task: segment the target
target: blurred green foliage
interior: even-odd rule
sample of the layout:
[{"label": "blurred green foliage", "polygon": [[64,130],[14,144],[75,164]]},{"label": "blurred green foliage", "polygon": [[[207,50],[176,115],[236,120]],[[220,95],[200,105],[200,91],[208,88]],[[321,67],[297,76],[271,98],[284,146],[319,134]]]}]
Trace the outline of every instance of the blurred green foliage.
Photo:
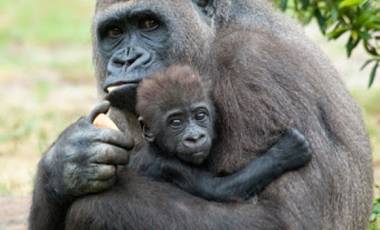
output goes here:
[{"label": "blurred green foliage", "polygon": [[[380,229],[380,197],[376,198],[373,205],[373,209],[370,218],[370,225],[369,230],[376,230]],[[376,186],[376,190],[379,191],[380,189],[380,187],[378,186]]]},{"label": "blurred green foliage", "polygon": [[370,58],[363,64],[362,68],[368,67],[372,68],[369,81],[369,88],[373,84],[380,64],[380,0],[274,0],[283,11],[288,10],[298,18],[302,23],[306,24],[310,23],[313,19],[317,20],[321,32],[329,39],[337,39],[343,35],[348,33],[348,39],[346,43],[347,56],[350,57],[354,49],[361,43],[368,54]]}]

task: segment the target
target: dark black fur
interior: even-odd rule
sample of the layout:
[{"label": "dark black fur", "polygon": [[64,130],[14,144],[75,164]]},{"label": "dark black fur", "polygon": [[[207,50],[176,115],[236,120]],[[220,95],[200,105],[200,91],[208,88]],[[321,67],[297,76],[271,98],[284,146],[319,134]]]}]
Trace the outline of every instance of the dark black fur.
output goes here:
[{"label": "dark black fur", "polygon": [[[362,121],[360,111],[347,92],[329,61],[303,34],[289,19],[273,11],[266,0],[220,0],[216,1],[184,0],[140,0],[132,1],[110,0],[98,0],[94,23],[94,53],[100,97],[108,94],[109,86],[122,85],[119,89],[110,93],[113,106],[111,110],[112,119],[123,132],[96,129],[89,118],[82,118],[64,131],[42,159],[39,166],[30,218],[30,229],[71,229],[308,229],[367,229],[372,200],[372,186],[371,151],[366,131]],[[232,205],[210,202],[191,195],[169,183],[162,183],[139,176],[130,171],[118,174],[114,165],[126,165],[134,143],[141,143],[141,132],[134,110],[135,91],[139,81],[148,75],[177,63],[188,63],[211,81],[212,97],[219,115],[216,125],[218,135],[208,169],[217,175],[231,175],[261,155],[279,139],[282,130],[295,127],[309,140],[313,157],[311,163],[304,168],[287,174],[272,183],[254,200]]]}]

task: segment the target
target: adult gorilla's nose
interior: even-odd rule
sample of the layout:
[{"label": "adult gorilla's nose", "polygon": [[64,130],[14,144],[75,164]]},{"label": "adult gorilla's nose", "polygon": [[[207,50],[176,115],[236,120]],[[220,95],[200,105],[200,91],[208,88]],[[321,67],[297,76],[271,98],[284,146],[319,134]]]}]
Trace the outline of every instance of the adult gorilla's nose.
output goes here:
[{"label": "adult gorilla's nose", "polygon": [[140,68],[144,68],[148,67],[152,59],[152,54],[143,48],[139,47],[127,47],[125,48],[120,50],[111,58],[110,63],[111,65],[109,71],[111,71],[111,73],[113,68],[116,72],[124,71],[127,72],[133,71],[135,69]]},{"label": "adult gorilla's nose", "polygon": [[144,48],[138,47],[127,47],[121,49],[114,53],[109,62],[107,68],[107,76],[103,84],[104,89],[107,94],[105,99],[111,102],[114,107],[126,108],[130,111],[134,111],[136,95],[136,89],[139,82],[152,70],[149,68],[153,61],[152,54]]},{"label": "adult gorilla's nose", "polygon": [[114,53],[110,59],[107,68],[107,75],[103,85],[105,92],[109,93],[113,90],[120,88],[126,85],[135,85],[139,83],[145,76],[154,71],[154,67],[152,69],[153,57],[152,53],[144,48],[140,47],[134,47],[130,46],[121,49]]}]

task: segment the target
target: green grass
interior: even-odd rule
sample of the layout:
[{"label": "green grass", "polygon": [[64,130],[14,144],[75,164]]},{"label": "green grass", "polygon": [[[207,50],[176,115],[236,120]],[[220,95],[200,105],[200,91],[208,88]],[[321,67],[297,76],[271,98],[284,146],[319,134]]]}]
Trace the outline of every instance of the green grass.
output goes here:
[{"label": "green grass", "polygon": [[91,49],[91,21],[94,2],[89,0],[80,0],[72,1],[68,4],[67,0],[20,0],[16,1],[6,0],[2,0],[0,4],[0,74],[1,78],[12,77],[15,75],[24,75],[28,73],[33,76],[27,76],[37,78],[49,72],[55,72],[49,75],[57,75],[65,80],[83,81],[85,75],[88,79],[92,78]]},{"label": "green grass", "polygon": [[0,194],[29,194],[32,188],[32,180],[37,162],[41,154],[54,140],[63,129],[81,115],[86,114],[95,100],[96,93],[91,60],[91,20],[95,1],[87,0],[68,1],[64,0],[0,0],[0,97],[2,101],[2,110],[0,117]]},{"label": "green grass", "polygon": [[90,26],[92,11],[95,1],[85,0],[80,0],[72,1],[68,4],[67,0],[20,0],[16,1],[2,0],[0,4],[0,34],[0,43],[17,42],[30,42],[35,44],[52,45],[64,43],[82,44],[86,44],[90,42]]},{"label": "green grass", "polygon": [[[78,0],[74,1],[60,0],[0,0],[0,95],[2,106],[0,118],[0,195],[17,195],[30,194],[37,163],[42,153],[56,138],[61,131],[80,116],[87,113],[96,99],[96,92],[91,61],[91,35],[90,31],[93,9],[95,4],[93,0]],[[370,135],[373,148],[375,163],[380,159],[380,86],[367,90],[362,87],[351,87],[354,97],[362,107],[364,116]],[[320,46],[327,47],[327,52],[333,61],[339,60],[340,69],[345,71],[342,76],[350,75],[350,79],[358,79],[367,82],[366,73],[356,73],[364,58],[351,59],[351,65],[344,57],[345,53],[343,44],[328,44],[319,38],[318,43],[323,42]],[[380,178],[376,178],[376,182],[380,184]]]}]

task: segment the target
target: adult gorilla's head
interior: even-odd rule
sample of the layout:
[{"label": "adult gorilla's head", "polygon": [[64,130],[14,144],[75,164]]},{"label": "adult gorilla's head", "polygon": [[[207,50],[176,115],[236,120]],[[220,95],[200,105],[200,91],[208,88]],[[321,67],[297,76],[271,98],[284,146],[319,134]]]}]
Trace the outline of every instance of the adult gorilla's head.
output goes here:
[{"label": "adult gorilla's head", "polygon": [[112,91],[112,86],[124,87],[129,86],[133,88],[145,77],[159,70],[175,63],[188,63],[200,67],[202,63],[206,63],[209,55],[211,45],[214,41],[217,23],[218,9],[223,9],[224,1],[207,1],[203,0],[193,1],[182,1],[141,0],[137,1],[98,1],[94,25],[94,42],[96,62],[100,91],[106,93]]},{"label": "adult gorilla's head", "polygon": [[[252,25],[268,30],[284,30],[286,25],[277,26],[274,22],[283,24],[283,20],[273,20],[274,15],[266,0],[167,0],[98,0],[94,20],[93,31],[94,55],[99,95],[103,98],[106,94],[113,106],[111,117],[118,125],[121,130],[127,130],[132,133],[134,137],[138,137],[139,127],[134,114],[136,91],[137,84],[145,77],[157,71],[173,64],[189,64],[203,76],[217,77],[215,73],[208,73],[219,69],[211,67],[215,58],[211,58],[210,52],[214,52],[213,45],[224,36],[228,35],[226,28],[243,28],[252,29]],[[118,86],[116,90],[112,91],[112,86]],[[281,31],[274,33],[285,34]]]}]

